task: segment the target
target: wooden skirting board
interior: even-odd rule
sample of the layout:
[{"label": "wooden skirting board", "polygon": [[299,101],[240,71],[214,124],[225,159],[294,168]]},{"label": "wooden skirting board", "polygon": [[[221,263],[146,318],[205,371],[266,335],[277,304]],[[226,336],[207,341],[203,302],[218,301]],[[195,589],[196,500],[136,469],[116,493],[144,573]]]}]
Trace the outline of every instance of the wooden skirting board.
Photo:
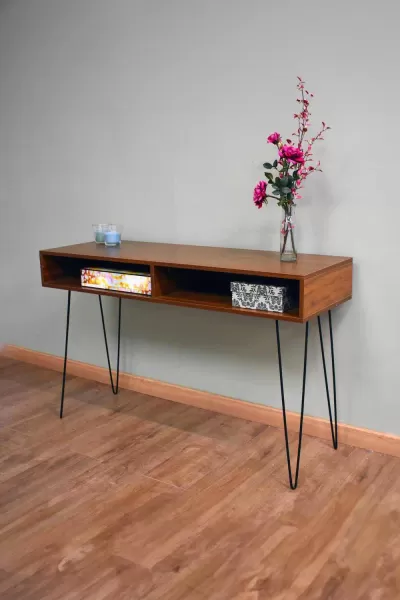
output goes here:
[{"label": "wooden skirting board", "polygon": [[[266,424],[278,428],[282,428],[282,413],[280,409],[206,392],[126,373],[121,372],[119,382],[121,388],[164,399],[189,405],[223,414]],[[400,437],[339,423],[339,443],[345,443],[353,446],[394,456],[400,457]],[[37,365],[41,367],[62,372],[63,368],[63,358],[45,353],[7,344],[1,351],[2,355],[21,361]],[[68,364],[68,374],[107,384],[110,383],[108,369],[101,367],[69,359]],[[310,416],[304,416],[304,433],[322,439],[331,439],[330,424],[328,420]],[[288,429],[295,432],[299,430],[299,414],[287,411]]]}]

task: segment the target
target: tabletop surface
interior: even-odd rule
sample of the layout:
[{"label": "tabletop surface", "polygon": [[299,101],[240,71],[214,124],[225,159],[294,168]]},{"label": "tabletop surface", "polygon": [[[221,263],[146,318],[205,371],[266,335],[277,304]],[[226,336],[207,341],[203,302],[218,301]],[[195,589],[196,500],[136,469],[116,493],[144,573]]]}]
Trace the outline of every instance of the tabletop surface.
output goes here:
[{"label": "tabletop surface", "polygon": [[296,279],[302,279],[352,262],[352,258],[323,255],[300,254],[296,263],[282,263],[278,252],[188,245],[171,244],[147,242],[123,241],[121,245],[115,248],[90,242],[50,249],[41,251],[46,254],[130,263],[141,263],[186,268],[197,268],[207,270],[266,275],[271,275]]}]

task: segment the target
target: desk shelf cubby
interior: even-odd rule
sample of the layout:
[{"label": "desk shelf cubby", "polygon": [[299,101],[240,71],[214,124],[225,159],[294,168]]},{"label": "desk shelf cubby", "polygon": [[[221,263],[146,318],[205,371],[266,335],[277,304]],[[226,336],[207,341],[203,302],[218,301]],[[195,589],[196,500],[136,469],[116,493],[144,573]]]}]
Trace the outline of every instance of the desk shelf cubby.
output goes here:
[{"label": "desk shelf cubby", "polygon": [[[120,247],[114,248],[88,243],[42,251],[40,253],[42,284],[46,287],[126,298],[144,301],[298,322],[305,322],[314,316],[326,311],[351,298],[352,288],[352,258],[317,255],[300,255],[296,263],[280,263],[279,253],[258,251],[124,241]],[[288,286],[293,300],[293,308],[285,313],[280,313],[232,307],[230,285],[232,281]],[[81,287],[81,268],[98,268],[151,274],[152,284],[152,296],[146,296],[117,291]]]}]

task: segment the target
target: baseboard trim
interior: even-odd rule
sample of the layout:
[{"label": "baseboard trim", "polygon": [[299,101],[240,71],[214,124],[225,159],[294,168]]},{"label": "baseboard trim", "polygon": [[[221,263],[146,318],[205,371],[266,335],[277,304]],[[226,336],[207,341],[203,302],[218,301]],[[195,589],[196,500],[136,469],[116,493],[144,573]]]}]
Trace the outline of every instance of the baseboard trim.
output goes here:
[{"label": "baseboard trim", "polygon": [[[120,373],[119,387],[136,392],[216,412],[281,428],[282,424],[282,414],[280,410],[272,407],[248,402],[228,397],[126,373]],[[361,448],[394,456],[400,457],[400,437],[392,435],[339,423],[338,426],[339,442]],[[63,368],[63,358],[45,353],[7,344],[1,351],[2,355],[24,362],[57,371],[62,372]],[[109,369],[69,359],[68,364],[68,374],[103,383],[109,383]],[[322,439],[331,439],[330,424],[328,420],[310,416],[304,416],[304,433]],[[295,432],[299,430],[299,414],[292,412],[287,412],[288,429]]]}]

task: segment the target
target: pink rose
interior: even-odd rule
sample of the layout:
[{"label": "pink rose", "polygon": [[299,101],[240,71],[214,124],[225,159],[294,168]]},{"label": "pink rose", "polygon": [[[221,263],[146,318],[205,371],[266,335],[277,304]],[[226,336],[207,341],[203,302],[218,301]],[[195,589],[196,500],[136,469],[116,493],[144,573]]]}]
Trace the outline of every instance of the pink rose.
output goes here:
[{"label": "pink rose", "polygon": [[273,132],[275,133],[270,134],[267,139],[267,142],[270,143],[277,145],[279,142],[281,138],[280,134],[277,132]]},{"label": "pink rose", "polygon": [[266,195],[267,183],[264,181],[260,181],[256,186],[254,189],[253,198],[253,200],[258,209],[262,208],[264,202],[266,198],[267,194]]},{"label": "pink rose", "polygon": [[304,164],[304,156],[303,152],[300,148],[290,145],[284,145],[279,151],[280,157],[285,159],[293,163]]}]

